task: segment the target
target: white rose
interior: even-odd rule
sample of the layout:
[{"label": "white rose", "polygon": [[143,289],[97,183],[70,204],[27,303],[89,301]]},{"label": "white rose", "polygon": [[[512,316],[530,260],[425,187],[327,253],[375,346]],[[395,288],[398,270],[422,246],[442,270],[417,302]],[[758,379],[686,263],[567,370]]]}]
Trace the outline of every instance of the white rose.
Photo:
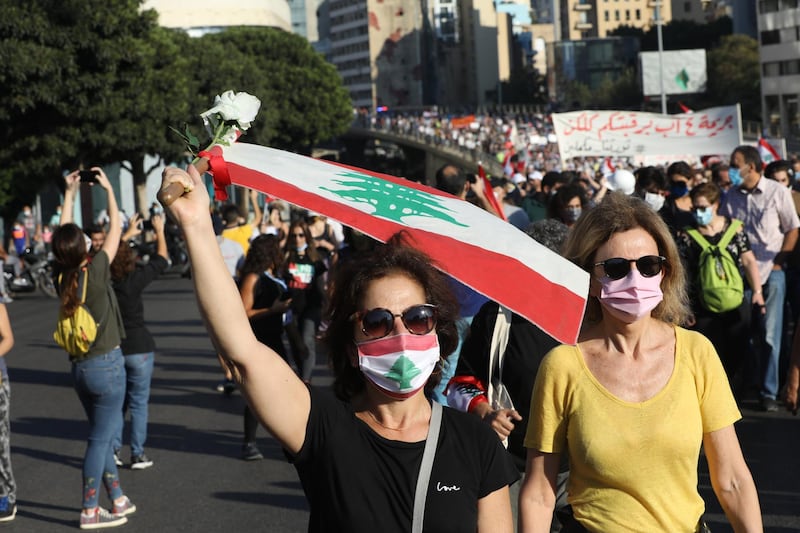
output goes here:
[{"label": "white rose", "polygon": [[242,130],[248,129],[258,113],[261,103],[259,99],[245,92],[234,93],[230,90],[225,92],[221,95],[217,95],[213,107],[201,114],[205,121],[207,116],[217,113],[226,121],[236,121]]}]

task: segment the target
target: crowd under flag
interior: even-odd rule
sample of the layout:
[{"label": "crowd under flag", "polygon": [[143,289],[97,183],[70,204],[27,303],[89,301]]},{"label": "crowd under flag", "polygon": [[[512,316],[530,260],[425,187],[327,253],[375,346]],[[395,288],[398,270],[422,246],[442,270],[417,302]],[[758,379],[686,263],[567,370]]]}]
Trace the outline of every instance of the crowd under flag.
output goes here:
[{"label": "crowd under flag", "polygon": [[440,269],[475,290],[533,322],[559,341],[572,344],[576,342],[583,317],[588,290],[589,277],[587,273],[499,218],[470,203],[432,188],[407,180],[253,144],[236,143],[229,146],[216,146],[207,153],[218,199],[223,198],[226,185],[234,184],[260,191],[335,219],[382,242],[401,230],[407,231],[414,245],[429,255]]}]

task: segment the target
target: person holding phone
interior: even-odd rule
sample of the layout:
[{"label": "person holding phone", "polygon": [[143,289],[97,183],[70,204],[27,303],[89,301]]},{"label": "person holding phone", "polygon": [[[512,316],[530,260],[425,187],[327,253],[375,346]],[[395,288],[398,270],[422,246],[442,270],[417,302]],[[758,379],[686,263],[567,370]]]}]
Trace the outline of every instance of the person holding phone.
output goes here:
[{"label": "person holding phone", "polygon": [[[106,191],[110,223],[107,236],[97,253],[90,257],[83,231],[73,221],[75,199],[81,184],[79,171],[72,172],[65,177],[66,186],[61,221],[53,236],[53,251],[59,282],[57,287],[64,312],[74,311],[81,303],[82,298],[78,291],[80,279],[86,279],[85,304],[98,322],[98,329],[95,341],[87,353],[81,356],[70,356],[73,385],[89,420],[89,433],[82,468],[82,507],[79,523],[81,529],[97,529],[115,527],[127,522],[127,516],[135,512],[137,508],[123,492],[113,454],[112,440],[122,420],[122,410],[125,394],[125,366],[120,344],[124,331],[118,303],[110,284],[110,264],[117,254],[122,230],[114,191],[104,172],[98,167],[93,167],[97,174],[97,185]],[[100,484],[104,486],[113,506],[111,512],[99,506]]]},{"label": "person holding phone", "polygon": [[137,212],[132,218],[132,223],[123,237],[117,254],[110,266],[113,289],[118,301],[126,334],[120,345],[124,357],[126,378],[125,399],[122,409],[123,421],[113,439],[114,458],[117,465],[122,466],[123,462],[120,457],[125,411],[130,411],[131,426],[130,439],[131,457],[130,468],[135,471],[151,467],[155,463],[144,453],[144,446],[147,438],[148,408],[151,381],[154,367],[155,341],[145,324],[142,294],[146,287],[167,269],[169,263],[165,233],[165,224],[163,215],[153,215],[150,221],[155,233],[156,251],[145,265],[137,264],[137,255],[127,242],[142,233],[142,225]]}]

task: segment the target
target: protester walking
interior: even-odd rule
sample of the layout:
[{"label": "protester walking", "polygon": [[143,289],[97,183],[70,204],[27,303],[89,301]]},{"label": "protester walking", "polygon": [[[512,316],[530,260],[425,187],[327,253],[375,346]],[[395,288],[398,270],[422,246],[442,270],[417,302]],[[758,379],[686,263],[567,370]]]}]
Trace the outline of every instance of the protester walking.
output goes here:
[{"label": "protester walking", "polygon": [[310,531],[411,531],[412,525],[428,531],[513,531],[507,486],[519,476],[492,430],[475,417],[430,403],[424,392],[443,353],[450,353],[458,340],[455,325],[457,305],[442,275],[432,266],[430,258],[397,241],[379,248],[373,255],[349,262],[347,270],[338,270],[331,297],[332,316],[326,339],[335,378],[334,392],[306,386],[278,354],[257,341],[213,240],[211,225],[205,213],[209,199],[200,175],[190,166],[188,173],[173,167],[164,171],[164,187],[177,182],[188,192],[169,206],[172,216],[182,224],[195,267],[193,279],[202,313],[219,350],[234,369],[245,397],[263,425],[274,435],[294,463],[310,504]]},{"label": "protester walking", "polygon": [[678,327],[689,315],[683,270],[678,251],[666,224],[644,201],[615,192],[608,194],[602,203],[581,217],[565,243],[563,255],[591,274],[585,321],[576,346],[559,345],[544,358],[535,382],[525,443],[528,452],[526,474],[520,494],[520,532],[546,531],[550,524],[555,498],[556,475],[562,453],[569,456],[568,500],[574,516],[565,519],[565,531],[656,531],[687,532],[704,531],[704,503],[698,492],[698,462],[701,444],[709,465],[711,485],[735,531],[762,531],[758,494],[732,424],[741,418],[721,363],[710,342],[700,334]]},{"label": "protester walking", "polygon": [[[692,328],[708,337],[720,356],[735,393],[742,379],[743,347],[749,343],[751,310],[764,314],[764,302],[757,262],[751,249],[748,237],[739,221],[718,214],[721,193],[719,187],[712,183],[702,183],[691,190],[690,195],[695,224],[678,233],[677,243],[688,272],[689,292],[692,311]],[[745,298],[743,277],[752,289],[750,298]]]},{"label": "protester walking", "polygon": [[151,380],[154,368],[155,342],[145,323],[142,293],[149,284],[167,269],[169,264],[163,215],[152,215],[151,221],[156,243],[156,254],[150,256],[146,265],[138,265],[136,252],[128,245],[128,241],[142,233],[141,223],[138,213],[131,218],[131,223],[122,241],[110,268],[113,289],[118,301],[126,336],[120,344],[124,358],[126,379],[125,398],[122,410],[122,423],[113,441],[114,459],[118,466],[122,466],[121,453],[125,412],[130,411],[131,424],[130,439],[131,456],[130,469],[141,470],[153,466],[153,461],[145,454],[144,447],[147,437],[147,429]]},{"label": "protester walking", "polygon": [[757,357],[754,366],[758,369],[755,384],[759,389],[760,405],[764,411],[778,411],[779,367],[783,331],[786,288],[785,268],[797,242],[800,222],[789,190],[778,183],[762,176],[762,161],[757,149],[747,145],[741,145],[732,152],[729,173],[732,182],[738,183],[725,197],[720,207],[720,215],[742,220],[756,259],[765,302],[765,316],[755,315],[754,319],[759,320],[758,337],[753,340]]},{"label": "protester walking", "polygon": [[303,381],[307,383],[311,382],[314,367],[316,363],[316,334],[322,320],[323,304],[325,300],[325,275],[327,268],[320,257],[307,224],[303,221],[296,221],[290,224],[285,257],[285,273],[292,300],[291,309],[291,317],[286,326],[287,335],[294,360]]},{"label": "protester walking", "polygon": [[[89,421],[89,434],[82,467],[83,482],[80,529],[98,529],[118,526],[127,522],[127,516],[135,512],[136,507],[123,492],[113,454],[112,441],[122,423],[122,410],[125,394],[125,368],[120,343],[124,331],[117,300],[110,283],[110,264],[116,256],[121,235],[121,222],[113,189],[103,170],[95,166],[97,185],[107,192],[109,226],[107,237],[97,253],[90,259],[83,231],[72,222],[75,199],[81,184],[78,170],[65,176],[66,187],[61,222],[53,237],[53,249],[62,312],[69,316],[73,316],[84,303],[97,324],[97,336],[86,353],[69,353],[74,386]],[[101,481],[114,505],[111,512],[99,506],[99,492]]]},{"label": "protester walking", "polygon": [[[280,278],[280,269],[283,263],[283,254],[280,244],[281,238],[276,235],[261,235],[251,241],[251,245],[241,271],[240,294],[245,311],[257,340],[267,346],[289,362],[283,342],[283,327],[284,317],[291,304],[290,295],[285,281]],[[248,461],[257,460],[263,457],[256,444],[256,433],[258,426],[258,421],[250,408],[245,404],[244,413],[244,437],[242,447],[242,459]]]}]

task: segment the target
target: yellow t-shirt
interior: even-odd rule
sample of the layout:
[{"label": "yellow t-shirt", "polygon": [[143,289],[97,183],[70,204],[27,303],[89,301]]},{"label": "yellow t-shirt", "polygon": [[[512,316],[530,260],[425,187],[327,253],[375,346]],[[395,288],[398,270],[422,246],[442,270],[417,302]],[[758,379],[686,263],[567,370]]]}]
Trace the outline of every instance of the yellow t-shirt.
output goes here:
[{"label": "yellow t-shirt", "polygon": [[647,531],[694,532],[705,505],[698,492],[697,466],[703,434],[727,427],[741,418],[720,360],[709,340],[698,333],[675,327],[676,342],[674,370],[665,387],[649,400],[639,403],[626,402],[614,396],[598,382],[589,370],[578,347],[563,345],[552,350],[543,361],[537,376],[531,402],[530,418],[524,443],[526,447],[548,453],[562,453],[566,448],[570,463],[568,499],[577,520],[590,531],[638,532]]},{"label": "yellow t-shirt", "polygon": [[234,241],[238,243],[242,246],[244,254],[246,255],[249,249],[250,242],[253,232],[253,227],[247,224],[236,226],[236,227],[224,229],[222,233],[223,237]]}]

